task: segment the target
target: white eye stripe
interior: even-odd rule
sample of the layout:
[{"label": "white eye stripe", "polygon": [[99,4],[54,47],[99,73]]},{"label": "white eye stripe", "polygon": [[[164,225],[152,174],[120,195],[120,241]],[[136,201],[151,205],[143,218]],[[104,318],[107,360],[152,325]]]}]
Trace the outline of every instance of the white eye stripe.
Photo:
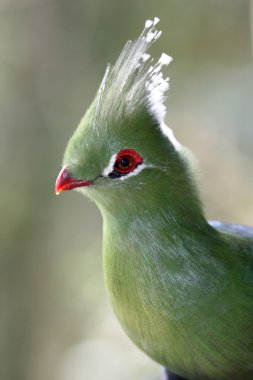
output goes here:
[{"label": "white eye stripe", "polygon": [[133,171],[132,171],[127,174],[126,174],[122,176],[118,178],[123,181],[124,180],[130,177],[138,175],[141,171],[147,167],[144,163],[139,164]]},{"label": "white eye stripe", "polygon": [[106,177],[113,171],[115,162],[117,155],[118,154],[114,154],[111,158],[107,167],[103,170],[102,175]]}]

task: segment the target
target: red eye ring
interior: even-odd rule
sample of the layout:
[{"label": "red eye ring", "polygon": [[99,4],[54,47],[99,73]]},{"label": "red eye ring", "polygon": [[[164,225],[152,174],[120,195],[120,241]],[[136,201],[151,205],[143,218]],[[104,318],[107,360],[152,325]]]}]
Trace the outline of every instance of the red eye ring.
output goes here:
[{"label": "red eye ring", "polygon": [[135,170],[137,166],[143,163],[143,159],[135,150],[131,149],[123,149],[117,154],[114,165],[114,170],[123,175],[127,174]]}]

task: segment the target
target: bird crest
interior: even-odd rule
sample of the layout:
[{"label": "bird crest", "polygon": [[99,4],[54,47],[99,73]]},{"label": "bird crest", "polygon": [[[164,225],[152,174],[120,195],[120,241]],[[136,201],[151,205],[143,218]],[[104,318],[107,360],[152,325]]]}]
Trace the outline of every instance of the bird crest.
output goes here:
[{"label": "bird crest", "polygon": [[155,118],[160,125],[163,124],[166,109],[164,105],[165,93],[169,87],[169,78],[163,76],[162,68],[167,65],[172,61],[171,57],[163,53],[156,62],[147,52],[150,46],[160,37],[161,32],[155,28],[159,20],[157,17],[152,20],[146,20],[144,29],[140,35],[136,40],[127,42],[115,64],[116,65],[108,65],[103,79],[97,94],[92,125],[96,128],[107,120],[113,119],[119,121],[123,115],[130,115],[138,111],[148,111],[151,116]]}]

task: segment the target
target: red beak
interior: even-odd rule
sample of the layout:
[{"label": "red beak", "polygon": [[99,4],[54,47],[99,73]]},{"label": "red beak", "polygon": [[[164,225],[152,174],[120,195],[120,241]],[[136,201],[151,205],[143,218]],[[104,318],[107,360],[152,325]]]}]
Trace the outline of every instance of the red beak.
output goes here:
[{"label": "red beak", "polygon": [[60,172],[56,180],[55,187],[55,193],[58,194],[63,191],[65,191],[73,189],[79,187],[87,186],[91,185],[91,181],[89,181],[79,180],[72,177],[71,176],[68,171],[66,166],[64,166]]}]

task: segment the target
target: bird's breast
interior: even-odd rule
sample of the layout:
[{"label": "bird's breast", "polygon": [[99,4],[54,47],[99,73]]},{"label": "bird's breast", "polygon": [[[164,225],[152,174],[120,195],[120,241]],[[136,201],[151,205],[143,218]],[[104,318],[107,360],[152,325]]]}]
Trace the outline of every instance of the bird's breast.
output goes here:
[{"label": "bird's breast", "polygon": [[192,372],[192,378],[200,379],[209,378],[227,378],[233,362],[241,376],[243,372],[242,368],[252,362],[253,342],[252,334],[247,333],[252,330],[252,316],[248,310],[235,303],[240,299],[240,288],[233,287],[222,271],[218,272],[217,268],[205,268],[202,275],[198,275],[198,271],[190,261],[180,262],[179,266],[163,258],[161,254],[154,255],[135,249],[136,245],[128,244],[128,249],[124,249],[122,244],[116,242],[115,237],[104,244],[104,263],[105,281],[114,311],[127,334],[134,342],[140,348],[156,361],[183,375]]},{"label": "bird's breast", "polygon": [[[134,251],[130,252],[120,251],[115,252],[112,243],[108,250],[104,251],[104,268],[106,285],[113,308],[117,316],[128,336],[145,352],[154,359],[162,364],[167,365],[172,362],[177,361],[176,357],[183,353],[176,349],[180,342],[180,329],[185,328],[187,323],[187,317],[185,311],[186,304],[190,301],[185,302],[180,287],[169,286],[170,282],[176,279],[172,274],[164,273],[153,264],[139,252]],[[182,278],[182,286],[187,280]],[[178,277],[177,281],[181,281]]]}]

